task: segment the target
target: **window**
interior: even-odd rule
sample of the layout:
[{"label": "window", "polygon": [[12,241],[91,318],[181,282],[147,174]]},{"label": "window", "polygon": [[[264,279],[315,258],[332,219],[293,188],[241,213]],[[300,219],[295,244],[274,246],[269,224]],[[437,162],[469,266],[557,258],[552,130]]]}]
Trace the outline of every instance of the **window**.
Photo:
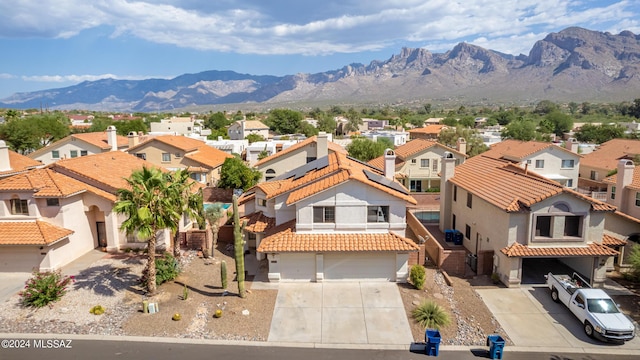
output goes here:
[{"label": "window", "polygon": [[544,168],[544,160],[536,160],[535,164],[535,168]]},{"label": "window", "polygon": [[171,161],[171,157],[170,153],[162,153],[162,162],[169,162]]},{"label": "window", "polygon": [[454,214],[452,214],[452,227],[450,228],[455,229],[456,229],[456,215]]},{"label": "window", "polygon": [[335,207],[313,207],[313,223],[335,223]]},{"label": "window", "polygon": [[11,209],[10,210],[12,215],[29,215],[28,207],[28,203],[26,199],[11,199],[10,204]]},{"label": "window", "polygon": [[468,208],[472,208],[472,195],[471,193],[467,193],[467,206]]},{"label": "window", "polygon": [[276,177],[275,174],[275,170],[271,169],[267,169],[265,172],[265,177],[266,181],[270,180]]},{"label": "window", "polygon": [[416,164],[417,162],[418,161],[414,158],[415,159],[411,159],[411,164]]},{"label": "window", "polygon": [[438,161],[437,159],[433,159],[432,164],[432,171],[437,171],[438,169]]},{"label": "window", "polygon": [[573,187],[573,179],[568,179],[566,185],[566,187],[571,187],[569,188]]},{"label": "window", "polygon": [[551,237],[551,216],[538,216],[536,220],[536,231],[535,235],[541,237]]},{"label": "window", "polygon": [[77,150],[71,150],[70,152],[70,156],[71,158],[75,158],[78,157],[78,153]]},{"label": "window", "polygon": [[47,198],[46,201],[47,206],[59,206],[59,199],[57,198]]},{"label": "window", "polygon": [[180,153],[176,153],[173,155],[177,158],[181,158],[182,156],[182,154]]},{"label": "window", "polygon": [[574,168],[574,160],[562,160],[561,167],[564,168]]},{"label": "window", "polygon": [[205,177],[202,173],[191,173],[190,176],[190,178],[199,182],[203,182],[203,181]]},{"label": "window", "polygon": [[598,176],[597,172],[592,170],[590,173],[590,179],[593,180],[598,180]]},{"label": "window", "polygon": [[267,203],[266,199],[262,199],[260,197],[257,201],[258,205],[261,206],[266,206],[267,204]]},{"label": "window", "polygon": [[413,192],[420,192],[423,190],[421,189],[422,181],[420,180],[410,180],[410,191]]},{"label": "window", "polygon": [[53,150],[52,153],[52,158],[55,159],[59,159],[60,157],[59,151],[57,150]]},{"label": "window", "polygon": [[636,192],[635,203],[636,206],[640,207],[640,192]]},{"label": "window", "polygon": [[429,168],[429,159],[421,159],[421,163],[420,167],[425,168]]},{"label": "window", "polygon": [[389,206],[368,206],[367,211],[367,222],[389,222]]},{"label": "window", "polygon": [[469,225],[465,225],[465,237],[470,240],[471,238],[471,227]]},{"label": "window", "polygon": [[86,150],[81,150],[80,152],[80,156],[86,156],[88,155],[88,151]]},{"label": "window", "polygon": [[457,187],[458,186],[454,185],[453,190],[453,200],[456,201],[457,201]]},{"label": "window", "polygon": [[146,160],[146,153],[136,153],[135,156],[144,160]]},{"label": "window", "polygon": [[306,159],[306,163],[309,163],[317,159],[315,158],[317,157],[307,157]]},{"label": "window", "polygon": [[577,237],[581,237],[581,230],[582,216],[565,216],[564,236]]},{"label": "window", "polygon": [[610,196],[612,200],[615,199],[616,186],[612,186],[611,189],[611,194]]},{"label": "window", "polygon": [[532,162],[531,159],[527,159],[526,162],[527,165],[531,165]]}]

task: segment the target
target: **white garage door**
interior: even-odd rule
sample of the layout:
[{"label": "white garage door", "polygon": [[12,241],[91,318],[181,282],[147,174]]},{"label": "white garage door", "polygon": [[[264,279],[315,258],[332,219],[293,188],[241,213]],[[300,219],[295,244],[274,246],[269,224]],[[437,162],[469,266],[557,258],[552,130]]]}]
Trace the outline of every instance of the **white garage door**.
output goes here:
[{"label": "white garage door", "polygon": [[281,281],[315,281],[315,271],[316,273],[315,257],[315,253],[297,253],[293,254],[280,254],[279,260],[279,264]]},{"label": "white garage door", "polygon": [[0,247],[0,272],[24,272],[28,273],[32,272],[35,268],[39,268],[41,259],[45,257],[40,255],[40,251],[37,247],[25,246],[11,246],[7,247]]},{"label": "white garage door", "polygon": [[385,253],[378,252],[374,253],[324,253],[324,278],[329,281],[334,280],[343,280],[347,281],[356,280],[381,281],[395,281],[396,277],[396,257],[395,253]]}]

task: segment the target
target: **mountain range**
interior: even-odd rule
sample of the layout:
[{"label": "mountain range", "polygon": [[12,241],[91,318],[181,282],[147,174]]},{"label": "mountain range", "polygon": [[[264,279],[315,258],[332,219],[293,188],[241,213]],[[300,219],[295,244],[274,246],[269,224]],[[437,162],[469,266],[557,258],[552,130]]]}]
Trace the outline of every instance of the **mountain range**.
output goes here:
[{"label": "mountain range", "polygon": [[68,87],[15,94],[0,101],[0,107],[13,108],[40,108],[44,104],[51,109],[79,109],[125,111],[160,111],[206,105],[243,103],[247,104],[320,103],[384,103],[418,101],[447,101],[487,103],[533,103],[540,100],[618,102],[635,99],[640,93],[640,36],[628,31],[615,34],[573,27],[551,34],[535,43],[528,55],[513,56],[462,42],[446,53],[434,53],[422,48],[403,48],[400,52],[383,61],[375,60],[368,64],[350,64],[340,69],[312,74],[298,74],[282,76],[258,76],[227,71],[207,71],[194,74],[185,74],[172,79],[122,80],[106,79],[84,82]]}]

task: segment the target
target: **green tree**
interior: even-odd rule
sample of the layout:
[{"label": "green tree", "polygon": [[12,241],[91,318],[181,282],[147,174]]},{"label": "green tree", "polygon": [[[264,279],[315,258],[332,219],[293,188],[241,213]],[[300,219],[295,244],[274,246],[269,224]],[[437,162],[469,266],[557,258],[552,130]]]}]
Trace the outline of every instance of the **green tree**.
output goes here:
[{"label": "green tree", "polygon": [[500,125],[504,126],[516,119],[516,115],[511,111],[500,111],[490,116],[489,120],[494,120]]},{"label": "green tree", "polygon": [[111,124],[116,127],[116,131],[118,135],[127,136],[131,132],[140,133],[138,132],[147,133],[149,130],[146,124],[140,119],[133,120],[115,121]]},{"label": "green tree", "polygon": [[360,115],[354,108],[350,108],[347,112],[346,116],[348,121],[346,125],[345,126],[345,131],[348,132],[354,132],[359,131],[360,126],[364,124]]},{"label": "green tree", "polygon": [[337,125],[337,123],[334,119],[333,116],[327,115],[329,114],[325,114],[318,118],[317,117],[318,121],[317,125],[319,131],[323,131],[327,133],[335,133]]},{"label": "green tree", "polygon": [[269,115],[266,121],[270,128],[279,134],[283,135],[296,133],[300,127],[303,117],[301,113],[297,111],[286,109],[275,109],[270,111]]},{"label": "green tree", "polygon": [[6,141],[13,150],[23,154],[27,154],[62,138],[70,134],[69,122],[64,115],[57,113],[52,114],[36,115],[23,118],[17,118],[0,125],[0,138]]},{"label": "green tree", "polygon": [[221,168],[221,175],[216,187],[231,189],[241,189],[245,191],[256,184],[261,179],[262,175],[259,171],[248,167],[239,157],[226,158]]},{"label": "green tree", "polygon": [[473,116],[467,115],[465,116],[463,116],[458,122],[458,124],[468,128],[474,128],[475,126],[475,119]]},{"label": "green tree", "polygon": [[245,136],[245,140],[246,138],[250,144],[256,142],[261,141],[265,141],[265,139],[262,135],[254,133],[252,133]]},{"label": "green tree", "polygon": [[483,141],[478,132],[474,129],[468,129],[460,127],[455,127],[442,130],[438,138],[438,142],[452,148],[456,148],[458,138],[464,138],[466,142],[466,155],[473,156],[480,154],[488,149],[486,145],[484,145]]},{"label": "green tree", "polygon": [[300,125],[299,131],[307,137],[311,137],[318,134],[319,130],[315,127],[309,123],[305,121],[302,121]]},{"label": "green tree", "polygon": [[[108,126],[112,125],[113,121],[112,119],[105,117],[99,116],[101,117],[96,117],[92,120],[92,124],[87,131],[90,132],[102,132],[106,130]],[[119,128],[116,129],[119,130]]]},{"label": "green tree", "polygon": [[428,103],[427,103],[423,105],[424,111],[425,109],[426,114],[430,114],[432,109],[432,104]]},{"label": "green tree", "polygon": [[503,139],[513,139],[525,141],[529,141],[536,138],[536,125],[534,121],[528,120],[516,120],[507,125],[503,131],[501,135]]},{"label": "green tree", "polygon": [[[166,174],[168,186],[167,188],[169,196],[172,196],[171,203],[175,208],[173,213],[188,217],[196,220],[200,225],[202,222],[203,196],[202,191],[196,191],[196,182],[191,179],[189,169],[180,169]],[[173,255],[177,258],[181,257],[178,227],[172,228],[173,236]],[[178,218],[176,224],[180,224],[180,218]]]},{"label": "green tree", "polygon": [[390,141],[386,139],[381,138],[377,141],[373,141],[369,139],[365,138],[356,138],[348,145],[347,145],[346,149],[351,157],[355,158],[361,161],[367,162],[377,157],[381,156],[386,148],[393,148],[393,144],[389,145]]},{"label": "green tree", "polygon": [[605,124],[600,126],[591,124],[584,124],[580,129],[576,131],[576,139],[581,142],[590,142],[598,144],[608,141],[615,138],[623,138],[625,129],[621,125],[617,124]]},{"label": "green tree", "polygon": [[560,136],[564,133],[572,130],[573,126],[573,120],[570,116],[559,111],[552,111],[546,115],[544,119],[548,120],[554,126],[553,131],[556,135]]},{"label": "green tree", "polygon": [[225,215],[225,211],[221,203],[215,203],[208,205],[204,212],[204,217],[206,221],[207,241],[207,248],[204,254],[205,257],[213,256],[213,252],[217,245],[217,242],[220,225],[219,222]]},{"label": "green tree", "polygon": [[122,223],[120,229],[125,231],[127,235],[134,235],[147,240],[147,264],[143,274],[148,294],[154,294],[156,290],[156,261],[155,263],[157,233],[163,229],[178,227],[176,220],[181,216],[175,212],[174,197],[169,190],[168,176],[157,168],[149,168],[143,167],[143,169],[135,171],[126,180],[129,187],[119,189],[117,193],[118,197],[113,209],[116,213],[125,215],[126,219]]},{"label": "green tree", "polygon": [[569,102],[568,105],[568,107],[570,114],[575,115],[577,112],[579,105],[575,102]]},{"label": "green tree", "polygon": [[533,112],[536,114],[541,115],[545,115],[552,112],[553,111],[557,111],[559,110],[559,106],[555,103],[551,101],[547,100],[541,100],[535,107]]},{"label": "green tree", "polygon": [[454,127],[458,125],[458,121],[455,117],[451,116],[448,116],[444,118],[441,123],[448,126]]},{"label": "green tree", "polygon": [[211,114],[204,122],[205,127],[212,130],[217,129],[223,129],[230,125],[231,121],[227,119],[227,117],[222,112],[218,111],[218,112]]}]

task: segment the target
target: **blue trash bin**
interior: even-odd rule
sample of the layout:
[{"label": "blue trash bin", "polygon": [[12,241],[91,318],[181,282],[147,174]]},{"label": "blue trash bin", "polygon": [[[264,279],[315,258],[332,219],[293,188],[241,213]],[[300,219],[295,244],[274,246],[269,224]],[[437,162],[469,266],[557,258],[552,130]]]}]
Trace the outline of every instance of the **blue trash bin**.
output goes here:
[{"label": "blue trash bin", "polygon": [[425,334],[426,347],[425,350],[426,355],[431,356],[438,356],[439,350],[439,345],[441,338],[439,331],[434,329],[426,329]]},{"label": "blue trash bin", "polygon": [[504,349],[505,341],[500,335],[496,334],[492,334],[487,337],[487,346],[489,346],[489,359],[502,359],[503,349]]}]

